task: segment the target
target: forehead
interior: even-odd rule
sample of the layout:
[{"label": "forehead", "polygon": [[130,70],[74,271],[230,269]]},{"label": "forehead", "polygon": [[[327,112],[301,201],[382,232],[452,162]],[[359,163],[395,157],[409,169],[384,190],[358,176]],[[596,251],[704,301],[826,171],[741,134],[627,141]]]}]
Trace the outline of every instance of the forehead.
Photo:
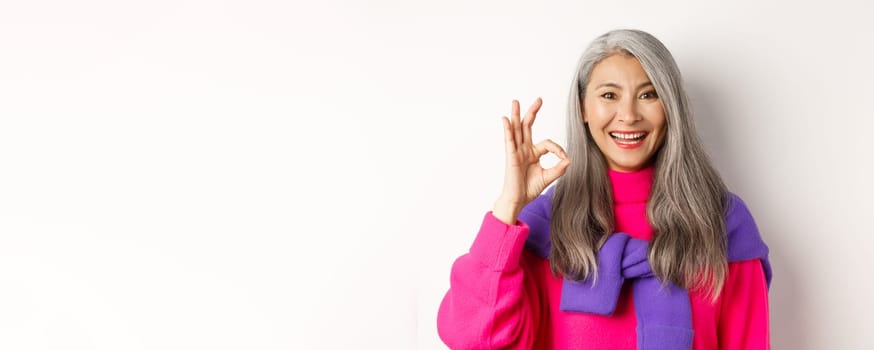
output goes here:
[{"label": "forehead", "polygon": [[602,60],[594,66],[592,73],[589,80],[589,86],[595,86],[609,82],[625,87],[628,86],[633,87],[650,80],[639,62],[634,56],[622,54],[614,54]]}]

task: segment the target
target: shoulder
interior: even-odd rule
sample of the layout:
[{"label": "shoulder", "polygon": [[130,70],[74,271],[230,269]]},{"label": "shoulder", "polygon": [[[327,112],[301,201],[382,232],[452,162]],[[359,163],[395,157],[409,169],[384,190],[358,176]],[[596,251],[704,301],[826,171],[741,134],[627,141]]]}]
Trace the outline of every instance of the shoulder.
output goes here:
[{"label": "shoulder", "polygon": [[728,191],[725,218],[725,227],[729,235],[735,232],[739,229],[758,230],[755,226],[756,224],[752,214],[744,201],[736,194]]},{"label": "shoulder", "polygon": [[739,261],[762,257],[768,255],[768,249],[762,238],[757,225],[749,209],[746,204],[737,194],[729,192],[727,197],[726,224],[726,228],[728,248],[728,261]]},{"label": "shoulder", "polygon": [[550,231],[550,224],[552,208],[552,199],[554,194],[555,186],[551,186],[547,190],[525,206],[519,214],[519,220],[523,222],[529,226],[529,234],[525,244],[525,248],[541,257],[547,257],[551,248]]},{"label": "shoulder", "polygon": [[769,252],[769,248],[763,240],[753,217],[745,202],[736,194],[729,192],[728,199],[726,217],[727,243],[727,257],[729,262],[740,262],[759,258],[768,286],[772,278],[772,271],[768,256]]}]

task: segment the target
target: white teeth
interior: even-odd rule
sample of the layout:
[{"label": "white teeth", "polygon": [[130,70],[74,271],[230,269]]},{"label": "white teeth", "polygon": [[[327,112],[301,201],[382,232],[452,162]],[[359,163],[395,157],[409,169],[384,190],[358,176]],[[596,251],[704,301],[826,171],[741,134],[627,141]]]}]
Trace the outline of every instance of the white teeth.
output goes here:
[{"label": "white teeth", "polygon": [[646,134],[642,132],[638,132],[640,133],[611,133],[609,134],[615,138],[624,139],[626,139],[630,140],[637,139],[642,137]]}]

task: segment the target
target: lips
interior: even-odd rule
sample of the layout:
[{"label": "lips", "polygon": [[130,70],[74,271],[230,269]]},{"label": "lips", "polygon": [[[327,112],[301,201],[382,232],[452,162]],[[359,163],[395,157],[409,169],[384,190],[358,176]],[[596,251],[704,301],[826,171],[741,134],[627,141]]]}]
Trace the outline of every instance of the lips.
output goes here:
[{"label": "lips", "polygon": [[644,131],[612,131],[614,132],[609,132],[609,134],[615,143],[621,148],[630,149],[635,148],[641,145],[643,141],[648,135],[648,133]]}]

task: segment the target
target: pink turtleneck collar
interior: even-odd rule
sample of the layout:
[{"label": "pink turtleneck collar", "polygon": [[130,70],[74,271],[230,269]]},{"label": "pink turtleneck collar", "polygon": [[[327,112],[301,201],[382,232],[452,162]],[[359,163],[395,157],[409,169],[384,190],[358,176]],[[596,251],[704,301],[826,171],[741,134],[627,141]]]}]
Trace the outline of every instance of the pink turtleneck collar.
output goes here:
[{"label": "pink turtleneck collar", "polygon": [[624,172],[608,169],[608,173],[612,184],[613,201],[616,203],[633,203],[646,202],[649,196],[652,184],[653,170],[653,166],[648,166],[639,170],[631,172]]}]

